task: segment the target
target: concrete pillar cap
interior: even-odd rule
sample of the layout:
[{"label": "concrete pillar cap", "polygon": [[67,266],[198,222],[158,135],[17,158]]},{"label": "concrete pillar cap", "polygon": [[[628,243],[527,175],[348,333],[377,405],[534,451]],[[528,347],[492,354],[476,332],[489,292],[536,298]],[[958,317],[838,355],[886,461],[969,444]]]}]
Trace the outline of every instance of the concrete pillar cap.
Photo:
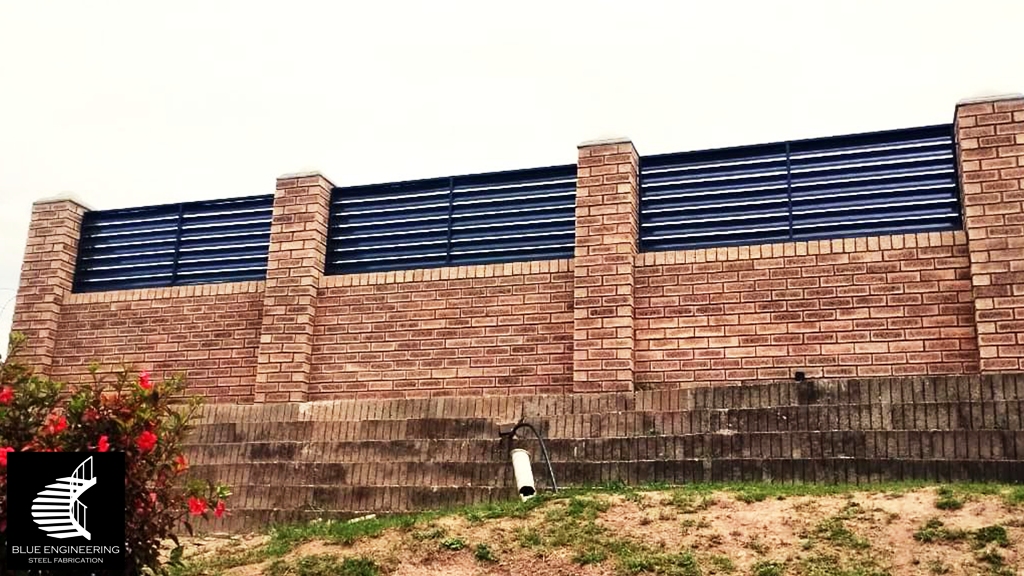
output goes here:
[{"label": "concrete pillar cap", "polygon": [[33,204],[46,204],[62,202],[66,201],[71,202],[87,210],[92,210],[92,207],[83,202],[78,196],[70,192],[62,192],[54,195],[41,198],[34,201]]},{"label": "concrete pillar cap", "polygon": [[581,142],[578,146],[578,148],[626,143],[633,143],[630,138],[623,136],[616,137],[613,137],[594,139]]},{"label": "concrete pillar cap", "polygon": [[1024,99],[1024,94],[1018,93],[1005,93],[1007,94],[988,95],[961,99],[958,103],[957,106],[966,105],[1011,100],[1015,100]]}]

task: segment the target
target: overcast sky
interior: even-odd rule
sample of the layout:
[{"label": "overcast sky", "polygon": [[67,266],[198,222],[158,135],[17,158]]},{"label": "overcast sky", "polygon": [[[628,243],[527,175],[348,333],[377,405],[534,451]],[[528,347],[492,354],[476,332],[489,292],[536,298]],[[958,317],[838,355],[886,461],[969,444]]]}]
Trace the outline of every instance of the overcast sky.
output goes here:
[{"label": "overcast sky", "polygon": [[[642,155],[950,122],[959,98],[1024,91],[1024,0],[658,2],[648,1],[443,1],[305,2],[203,1],[143,2],[0,0],[0,295],[1,308],[16,290],[32,200],[69,191],[96,209],[270,193],[279,174],[318,168],[339,186],[574,162],[578,142],[608,136],[630,136]],[[0,333],[7,334],[13,305],[0,309]]]}]

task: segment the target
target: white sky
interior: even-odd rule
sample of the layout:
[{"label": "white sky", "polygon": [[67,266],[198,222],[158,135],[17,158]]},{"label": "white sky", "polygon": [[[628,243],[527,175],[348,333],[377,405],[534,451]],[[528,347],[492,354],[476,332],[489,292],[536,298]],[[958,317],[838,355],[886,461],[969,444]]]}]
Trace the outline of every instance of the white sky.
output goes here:
[{"label": "white sky", "polygon": [[[0,0],[0,297],[2,308],[16,289],[32,200],[70,191],[96,209],[270,193],[279,174],[319,168],[339,186],[574,162],[578,142],[599,137],[629,135],[642,155],[950,122],[958,99],[1024,90],[1024,0],[759,1],[475,1],[277,2],[186,0],[147,2]],[[14,303],[0,310],[0,332],[6,335]]]}]

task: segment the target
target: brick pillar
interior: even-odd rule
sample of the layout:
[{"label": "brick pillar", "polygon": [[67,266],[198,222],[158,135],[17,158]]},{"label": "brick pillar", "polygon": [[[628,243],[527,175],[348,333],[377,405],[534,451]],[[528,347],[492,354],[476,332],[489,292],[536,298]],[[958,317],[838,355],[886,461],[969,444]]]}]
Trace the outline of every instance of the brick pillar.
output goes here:
[{"label": "brick pillar", "polygon": [[333,185],[318,172],[282,176],[277,180],[258,358],[255,398],[256,403],[269,402],[306,401],[310,374],[316,298],[325,263],[329,205]]},{"label": "brick pillar", "polygon": [[1024,190],[1024,95],[1013,96],[961,102],[956,111],[956,133],[965,226],[968,241],[981,372],[1024,371]]},{"label": "brick pillar", "polygon": [[88,209],[72,199],[56,199],[34,202],[13,318],[12,331],[23,333],[28,339],[17,357],[43,375],[48,375],[53,361],[53,354],[61,305],[72,289],[82,220]]},{"label": "brick pillar", "polygon": [[579,150],[576,211],[574,275],[574,391],[632,391],[634,378],[634,317],[633,276],[634,262],[638,249],[639,157],[632,143],[624,139],[580,144]]}]

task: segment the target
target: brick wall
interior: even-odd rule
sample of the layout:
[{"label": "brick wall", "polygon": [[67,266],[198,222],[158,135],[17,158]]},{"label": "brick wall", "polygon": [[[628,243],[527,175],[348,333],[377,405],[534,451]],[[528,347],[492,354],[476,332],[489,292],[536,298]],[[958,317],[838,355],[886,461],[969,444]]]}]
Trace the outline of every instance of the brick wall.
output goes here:
[{"label": "brick wall", "polygon": [[357,397],[476,395],[558,393],[572,388],[572,273],[570,260],[549,261],[325,277],[317,301],[310,399]]},{"label": "brick wall", "polygon": [[795,243],[747,247],[639,254],[636,272],[636,352],[638,385],[662,385],[791,378],[797,370],[811,377],[840,377],[975,373],[979,369],[967,244],[964,232],[938,233]]},{"label": "brick wall", "polygon": [[976,316],[982,369],[988,371],[1024,371],[1024,98],[1017,97],[987,102],[966,103],[957,108],[956,123],[966,230],[970,243],[971,270],[976,304]]},{"label": "brick wall", "polygon": [[62,381],[73,383],[92,382],[88,365],[95,360],[108,368],[117,368],[124,363],[151,369],[155,375],[166,376],[183,371],[187,373],[190,391],[207,397],[212,402],[253,402],[264,287],[262,282],[237,283],[125,291],[72,294],[64,302],[57,327],[51,376]]},{"label": "brick wall", "polygon": [[[526,417],[547,439],[557,481],[563,486],[615,481],[680,483],[720,481],[835,482],[860,483],[901,480],[1019,482],[1024,476],[1024,375],[830,380],[619,393],[583,393],[513,397],[354,400],[250,406],[213,405],[205,408],[188,450],[194,474],[231,483],[234,490],[232,517],[207,528],[237,530],[281,521],[444,507],[516,497],[507,444],[498,438],[499,425]],[[533,453],[535,478],[542,489],[549,484],[536,441],[531,438],[513,444]]]},{"label": "brick wall", "polygon": [[324,276],[332,183],[317,173],[282,176],[277,182],[265,283],[83,294],[71,294],[79,231],[85,208],[70,200],[35,203],[13,326],[31,337],[22,357],[45,373],[76,382],[83,380],[90,360],[158,371],[185,370],[195,389],[219,401],[268,403],[351,398],[508,395],[624,391],[791,378],[798,371],[814,378],[1024,372],[1024,96],[958,105],[956,127],[965,228],[961,231],[667,252],[638,252],[639,159],[635,145],[624,139],[582,145],[578,148],[575,251],[573,259],[335,276]]}]

